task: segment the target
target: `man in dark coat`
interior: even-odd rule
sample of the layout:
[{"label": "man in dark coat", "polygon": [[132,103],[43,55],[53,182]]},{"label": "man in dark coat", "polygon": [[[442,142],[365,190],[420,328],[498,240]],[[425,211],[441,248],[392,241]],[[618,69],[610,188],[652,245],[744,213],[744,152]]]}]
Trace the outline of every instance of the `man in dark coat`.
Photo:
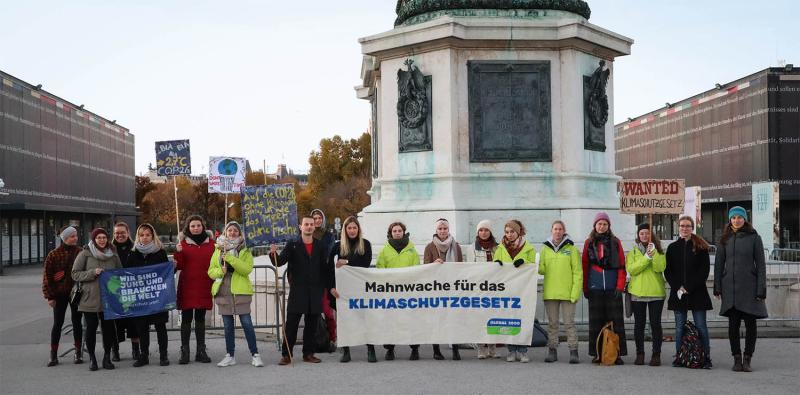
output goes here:
[{"label": "man in dark coat", "polygon": [[288,345],[283,347],[280,365],[288,365],[291,361],[290,356],[296,341],[301,316],[304,316],[303,349],[303,362],[318,363],[322,361],[314,356],[314,333],[317,327],[317,322],[322,312],[322,297],[325,289],[333,287],[332,280],[326,267],[328,255],[322,243],[313,237],[314,227],[314,221],[312,217],[306,216],[301,219],[301,235],[299,239],[288,242],[279,256],[277,252],[277,246],[271,245],[270,258],[275,266],[289,265],[286,272],[291,279],[291,285],[287,309],[286,328],[286,338]]}]

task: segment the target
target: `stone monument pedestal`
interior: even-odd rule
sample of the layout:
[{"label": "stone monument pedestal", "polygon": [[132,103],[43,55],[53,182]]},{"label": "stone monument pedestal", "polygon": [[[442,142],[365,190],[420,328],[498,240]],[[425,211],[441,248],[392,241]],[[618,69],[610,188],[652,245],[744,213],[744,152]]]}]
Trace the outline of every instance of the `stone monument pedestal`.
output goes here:
[{"label": "stone monument pedestal", "polygon": [[603,120],[603,108],[613,108],[613,58],[629,54],[633,40],[591,24],[574,12],[552,10],[470,10],[466,12],[438,12],[417,16],[413,23],[360,40],[364,56],[358,97],[372,102],[373,181],[370,204],[359,215],[365,236],[377,246],[385,244],[387,227],[392,221],[403,220],[419,250],[431,240],[437,218],[448,218],[452,232],[461,244],[472,245],[476,224],[485,218],[493,221],[493,234],[500,240],[505,222],[514,217],[527,226],[527,240],[538,245],[547,238],[552,220],[562,219],[576,244],[581,244],[591,229],[594,215],[600,210],[610,213],[613,231],[623,240],[632,240],[635,232],[634,216],[620,214],[614,162],[614,132],[611,110]]}]

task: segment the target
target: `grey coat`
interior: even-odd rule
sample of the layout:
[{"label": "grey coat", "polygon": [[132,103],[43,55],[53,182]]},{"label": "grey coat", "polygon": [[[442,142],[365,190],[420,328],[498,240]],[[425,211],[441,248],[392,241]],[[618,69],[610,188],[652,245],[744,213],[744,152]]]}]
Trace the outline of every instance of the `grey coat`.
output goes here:
[{"label": "grey coat", "polygon": [[74,281],[81,283],[81,299],[78,307],[78,311],[85,312],[102,312],[103,308],[101,299],[99,282],[95,273],[95,268],[112,269],[117,269],[122,268],[122,264],[116,252],[110,257],[103,259],[99,259],[93,256],[87,247],[77,256],[72,269],[71,275]]},{"label": "grey coat", "polygon": [[734,308],[741,312],[749,314],[759,318],[764,318],[768,316],[766,305],[764,301],[766,297],[766,267],[762,241],[760,236],[753,230],[740,230],[730,237],[725,245],[719,245],[716,253],[714,269],[714,295],[721,295],[721,304],[720,315],[728,316],[730,310]]}]

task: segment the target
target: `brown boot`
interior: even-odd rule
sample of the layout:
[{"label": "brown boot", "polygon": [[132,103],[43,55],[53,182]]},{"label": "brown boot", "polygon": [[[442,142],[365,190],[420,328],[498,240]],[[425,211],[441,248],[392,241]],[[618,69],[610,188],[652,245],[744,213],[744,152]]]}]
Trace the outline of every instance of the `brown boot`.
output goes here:
[{"label": "brown boot", "polygon": [[651,357],[651,359],[649,363],[649,366],[660,366],[661,364],[660,352],[654,352]]},{"label": "brown boot", "polygon": [[740,372],[743,370],[742,359],[742,355],[740,354],[734,354],[733,356],[734,360],[734,364],[731,371]]},{"label": "brown boot", "polygon": [[752,372],[751,365],[750,366],[751,362],[752,355],[744,354],[743,358],[742,367],[742,371],[745,372]]},{"label": "brown boot", "polygon": [[644,362],[645,356],[644,352],[640,352],[642,353],[637,353],[636,358],[634,362],[634,365],[644,365]]}]

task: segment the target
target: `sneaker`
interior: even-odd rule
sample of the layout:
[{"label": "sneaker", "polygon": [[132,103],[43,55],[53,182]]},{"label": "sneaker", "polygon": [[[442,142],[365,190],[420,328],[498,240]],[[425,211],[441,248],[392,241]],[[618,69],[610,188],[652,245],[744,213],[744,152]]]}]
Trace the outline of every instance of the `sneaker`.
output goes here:
[{"label": "sneaker", "polygon": [[496,351],[496,347],[494,345],[490,345],[492,346],[489,346],[487,357],[490,358],[494,359],[495,358],[500,358]]},{"label": "sneaker", "polygon": [[522,352],[524,353],[519,353],[519,361],[522,363],[526,363],[530,362],[530,358],[528,356],[527,352]]},{"label": "sneaker", "polygon": [[506,358],[506,362],[514,362],[516,359],[516,352],[510,350]]},{"label": "sneaker", "polygon": [[216,365],[219,367],[225,367],[232,366],[236,364],[236,361],[234,357],[229,354],[226,354],[222,361],[221,361]]},{"label": "sneaker", "polygon": [[252,355],[252,359],[251,364],[255,367],[263,367],[264,365],[262,360],[259,354],[257,353]]}]

